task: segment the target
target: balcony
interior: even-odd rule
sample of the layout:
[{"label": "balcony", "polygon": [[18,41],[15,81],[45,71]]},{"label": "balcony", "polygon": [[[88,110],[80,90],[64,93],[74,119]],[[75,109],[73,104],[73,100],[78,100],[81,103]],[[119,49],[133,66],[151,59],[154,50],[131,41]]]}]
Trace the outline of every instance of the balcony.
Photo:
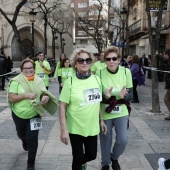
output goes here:
[{"label": "balcony", "polygon": [[147,31],[144,26],[141,25],[141,19],[137,21],[136,22],[129,26],[129,36],[130,40],[133,40],[138,38],[146,34],[146,30]]}]

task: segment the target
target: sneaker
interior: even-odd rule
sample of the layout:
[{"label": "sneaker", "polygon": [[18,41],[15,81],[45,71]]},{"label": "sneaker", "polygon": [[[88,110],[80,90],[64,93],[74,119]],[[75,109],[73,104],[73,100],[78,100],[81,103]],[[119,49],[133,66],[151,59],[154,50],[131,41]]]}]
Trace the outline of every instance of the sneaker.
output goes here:
[{"label": "sneaker", "polygon": [[85,163],[84,165],[83,163],[81,170],[86,170],[87,166],[87,163]]},{"label": "sneaker", "polygon": [[118,160],[112,160],[112,169],[115,170],[121,170],[120,166],[118,162]]},{"label": "sneaker", "polygon": [[158,162],[158,166],[159,166],[158,170],[166,170],[166,169],[164,165],[165,159],[163,158],[159,158]]},{"label": "sneaker", "polygon": [[109,170],[109,165],[105,165],[103,166],[102,166],[101,170]]}]

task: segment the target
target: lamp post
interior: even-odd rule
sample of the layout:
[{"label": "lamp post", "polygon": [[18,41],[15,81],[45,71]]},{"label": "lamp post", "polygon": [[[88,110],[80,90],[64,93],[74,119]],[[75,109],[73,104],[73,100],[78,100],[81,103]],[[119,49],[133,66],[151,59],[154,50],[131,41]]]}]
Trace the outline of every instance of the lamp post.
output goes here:
[{"label": "lamp post", "polygon": [[36,20],[36,16],[37,12],[33,11],[35,10],[33,9],[29,12],[30,20],[31,24],[32,22],[32,57],[34,57],[34,23]]},{"label": "lamp post", "polygon": [[64,38],[61,39],[62,43],[60,44],[62,44],[61,49],[62,47],[61,51],[62,49],[62,53],[64,53],[64,46],[66,45],[65,40]]},{"label": "lamp post", "polygon": [[127,12],[129,12],[124,8],[123,7],[121,12],[120,10],[120,12],[122,23],[122,41],[123,39],[122,48],[122,57],[124,57],[124,47],[125,41],[124,34],[125,28],[125,24],[127,16]]}]

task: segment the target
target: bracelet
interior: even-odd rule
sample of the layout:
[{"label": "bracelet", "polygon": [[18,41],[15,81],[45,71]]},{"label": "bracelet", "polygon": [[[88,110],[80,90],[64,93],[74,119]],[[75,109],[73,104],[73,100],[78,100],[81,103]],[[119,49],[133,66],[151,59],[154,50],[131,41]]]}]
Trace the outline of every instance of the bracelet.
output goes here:
[{"label": "bracelet", "polygon": [[103,117],[98,118],[101,120],[104,120]]}]

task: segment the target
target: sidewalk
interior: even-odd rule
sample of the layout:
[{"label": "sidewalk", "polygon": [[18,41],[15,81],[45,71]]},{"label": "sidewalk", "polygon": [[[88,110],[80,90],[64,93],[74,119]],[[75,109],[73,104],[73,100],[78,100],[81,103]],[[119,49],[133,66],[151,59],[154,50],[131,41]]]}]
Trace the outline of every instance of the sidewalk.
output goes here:
[{"label": "sidewalk", "polygon": [[[165,93],[164,87],[164,83],[159,83],[160,102],[161,108],[161,114],[154,114],[150,112],[151,108],[151,80],[146,79],[146,85],[144,86],[138,87],[139,98],[140,102],[139,104],[132,104],[132,110],[130,119],[129,138],[129,142],[124,154],[120,158],[119,162],[122,170],[158,170],[157,162],[158,158],[162,156],[166,158],[170,157],[170,122],[164,120],[164,118],[168,112],[163,102],[163,97]],[[36,163],[36,170],[71,170],[72,155],[71,154],[71,148],[70,144],[66,145],[60,142],[60,133],[58,115],[57,113],[56,115],[52,117],[48,115],[43,116],[43,129],[40,130],[39,139],[39,144]],[[6,91],[0,91],[0,170],[25,170],[26,168],[27,152],[24,151],[22,147],[21,142],[17,137],[14,124],[12,120],[10,111],[7,106],[6,99]],[[97,159],[89,163],[88,164],[87,170],[100,170],[100,161],[101,157],[100,152],[100,140]],[[58,84],[55,82],[50,82],[49,90],[58,98]]]}]

